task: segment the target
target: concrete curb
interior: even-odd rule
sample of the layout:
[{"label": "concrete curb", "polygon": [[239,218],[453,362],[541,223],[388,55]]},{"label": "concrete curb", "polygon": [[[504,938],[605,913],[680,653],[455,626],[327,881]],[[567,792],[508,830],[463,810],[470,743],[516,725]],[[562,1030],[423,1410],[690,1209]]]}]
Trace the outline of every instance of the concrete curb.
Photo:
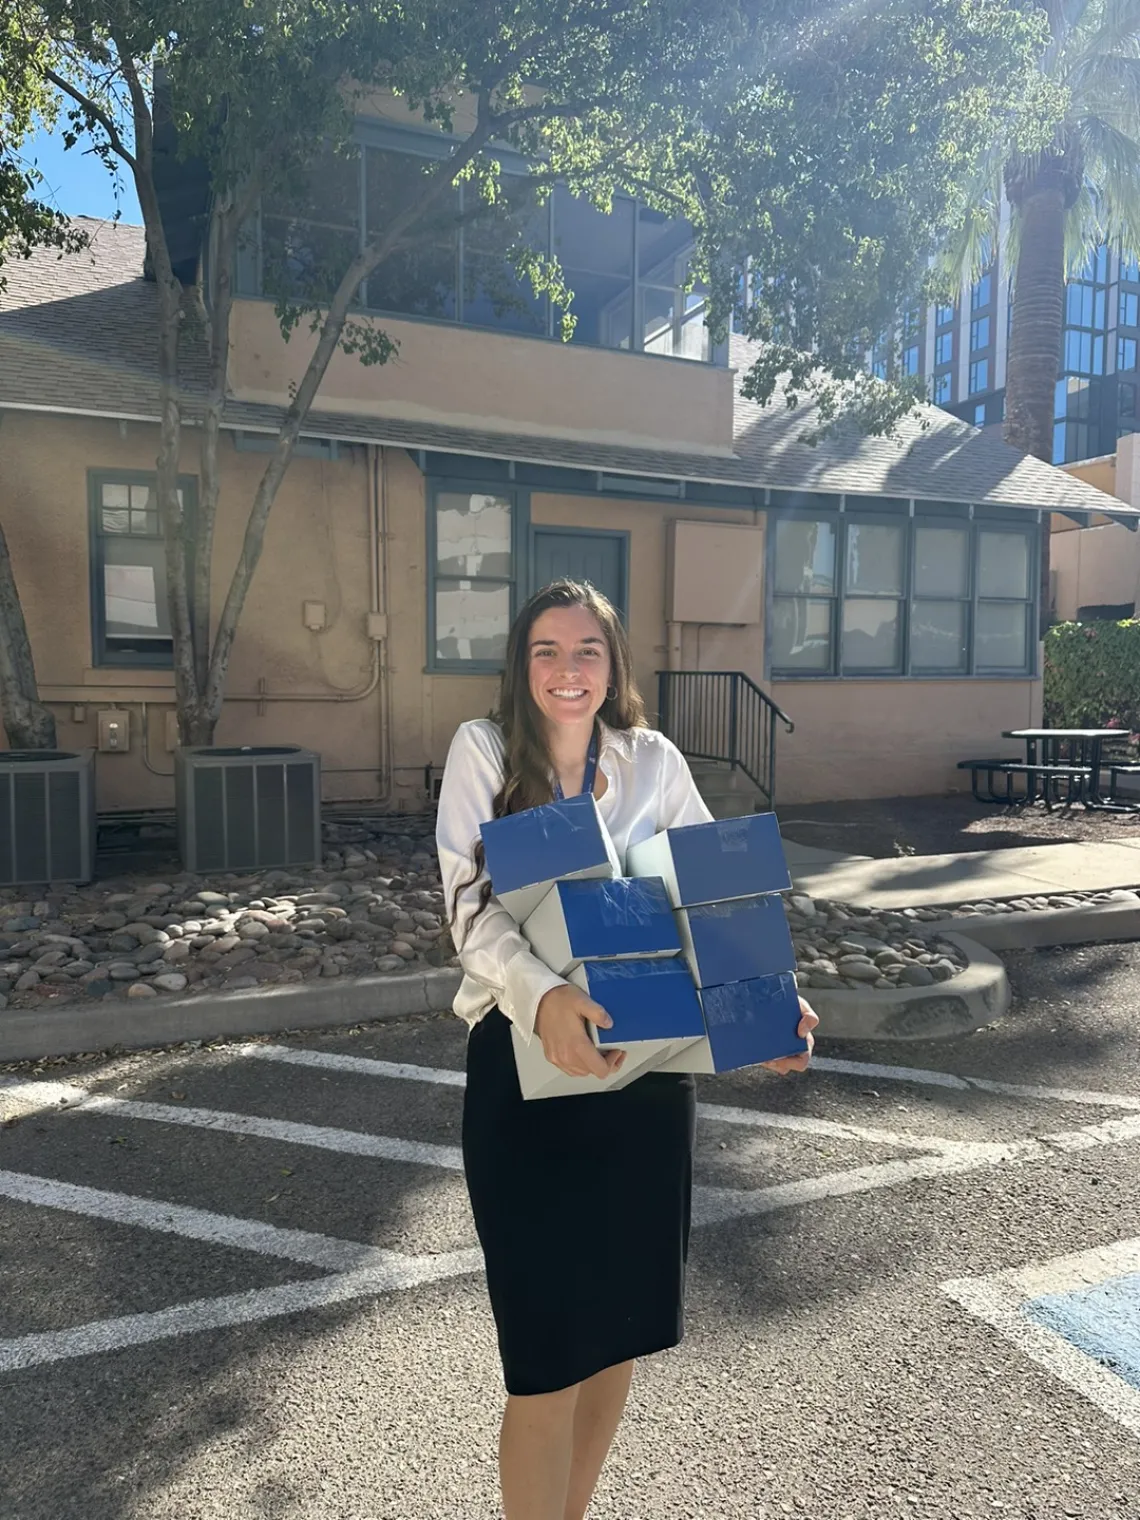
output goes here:
[{"label": "concrete curb", "polygon": [[967,967],[950,981],[923,988],[902,988],[890,991],[805,989],[804,994],[820,1017],[819,1035],[827,1039],[904,1041],[946,1038],[974,1031],[995,1021],[1007,1012],[1012,998],[1005,969],[991,950],[957,932],[945,932],[940,936],[956,945],[968,958]]},{"label": "concrete curb", "polygon": [[0,1063],[122,1048],[149,1048],[182,1042],[295,1029],[327,1028],[450,1010],[461,978],[456,970],[430,970],[415,974],[327,980],[178,999],[128,1000],[0,1012]]},{"label": "concrete curb", "polygon": [[1049,909],[1012,912],[1008,914],[975,914],[922,925],[923,931],[941,935],[965,934],[972,941],[995,951],[1005,951],[1102,942],[1140,940],[1140,903],[1086,904],[1076,908]]}]

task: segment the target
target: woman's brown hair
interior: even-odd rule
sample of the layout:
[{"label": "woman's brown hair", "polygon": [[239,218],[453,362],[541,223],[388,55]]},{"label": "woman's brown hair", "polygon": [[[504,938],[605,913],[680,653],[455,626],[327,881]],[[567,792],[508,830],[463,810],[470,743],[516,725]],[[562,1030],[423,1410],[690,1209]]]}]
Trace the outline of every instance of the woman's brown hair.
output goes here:
[{"label": "woman's brown hair", "polygon": [[[579,606],[591,613],[604,633],[610,659],[610,683],[605,701],[597,717],[611,729],[626,730],[646,726],[644,703],[634,678],[628,637],[613,603],[589,583],[560,578],[532,596],[518,613],[509,633],[498,708],[494,716],[504,735],[504,781],[493,802],[492,818],[498,818],[552,801],[551,767],[537,710],[531,695],[529,675],[531,632],[536,620],[550,609]],[[456,926],[459,895],[481,875],[486,864],[481,839],[473,845],[474,875],[456,887],[451,906],[451,923]],[[491,882],[484,881],[472,922],[484,911],[492,894]]]}]

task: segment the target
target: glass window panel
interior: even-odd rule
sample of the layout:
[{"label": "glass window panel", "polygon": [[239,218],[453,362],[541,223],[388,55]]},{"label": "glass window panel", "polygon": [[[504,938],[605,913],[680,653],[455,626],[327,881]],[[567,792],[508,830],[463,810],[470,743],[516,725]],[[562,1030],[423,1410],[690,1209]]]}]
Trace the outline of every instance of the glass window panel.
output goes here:
[{"label": "glass window panel", "polygon": [[939,365],[952,362],[953,356],[953,332],[948,332],[937,335],[935,346],[935,363]]},{"label": "glass window panel", "polygon": [[901,623],[898,603],[879,598],[871,599],[846,597],[843,604],[842,625],[842,663],[845,670],[898,670],[901,665]]},{"label": "glass window panel", "polygon": [[127,484],[108,482],[101,486],[101,496],[104,507],[113,508],[120,508],[130,506],[130,488]]},{"label": "glass window panel", "polygon": [[307,221],[288,221],[267,216],[263,220],[263,289],[268,294],[296,300],[327,300],[336,290],[346,270],[359,250],[359,237],[357,231],[334,228]]},{"label": "glass window panel", "polygon": [[609,215],[599,210],[588,201],[575,196],[563,186],[557,186],[553,194],[554,248],[564,270],[587,271],[621,278],[627,281],[632,280],[634,203],[627,198],[615,197]]},{"label": "glass window panel", "polygon": [[954,320],[955,312],[955,306],[952,304],[941,304],[937,306],[936,315],[936,323],[940,326],[950,323]]},{"label": "glass window panel", "polygon": [[1019,671],[1028,667],[1028,606],[1023,604],[983,603],[978,604],[975,629],[975,661],[978,669],[994,671],[1006,670]]},{"label": "glass window panel", "polygon": [[[438,165],[436,161],[414,153],[368,148],[365,160],[365,227],[369,235],[384,232],[394,217],[408,209],[425,193],[427,182]],[[417,224],[416,239],[454,244],[459,212],[459,190],[454,185],[428,215]]]},{"label": "glass window panel", "polygon": [[453,320],[457,313],[457,252],[455,248],[438,244],[418,244],[395,251],[368,279],[366,290],[367,305],[373,310]]},{"label": "glass window panel", "polygon": [[1119,325],[1135,327],[1140,324],[1140,295],[1134,292],[1122,292],[1120,296],[1119,319]]},{"label": "glass window panel", "polygon": [[685,292],[679,287],[660,288],[642,286],[640,290],[641,320],[641,340],[643,351],[697,360],[708,359],[711,350],[708,331],[704,318],[704,295],[696,290]]},{"label": "glass window panel", "polygon": [[781,520],[776,523],[776,558],[775,589],[777,593],[813,593],[819,595],[829,595],[835,591],[836,545],[836,524],[823,521]]},{"label": "glass window panel", "polygon": [[436,659],[440,661],[471,661],[500,662],[504,659],[511,612],[511,594],[509,585],[464,580],[438,581],[436,588]]},{"label": "glass window panel", "polygon": [[167,600],[165,592],[165,556],[161,542],[140,542],[128,539],[110,539],[103,545],[103,608],[107,638],[128,639],[141,644],[170,638],[170,629]]},{"label": "glass window panel", "polygon": [[1129,337],[1122,337],[1118,340],[1117,367],[1118,371],[1131,371],[1137,369],[1137,339]]},{"label": "glass window panel", "polygon": [[638,266],[641,279],[652,284],[682,284],[684,272],[693,243],[693,233],[689,224],[640,204],[637,211],[638,247]]},{"label": "glass window panel", "polygon": [[920,371],[920,348],[916,344],[906,349],[903,354],[902,363],[903,374],[909,376],[917,375]]},{"label": "glass window panel", "polygon": [[951,401],[952,385],[952,377],[948,372],[937,376],[934,383],[933,396],[935,404],[943,404]]},{"label": "glass window panel", "polygon": [[130,503],[133,510],[144,512],[151,510],[156,506],[154,488],[149,485],[134,484],[130,488]]},{"label": "glass window panel", "polygon": [[988,315],[972,320],[970,332],[971,351],[985,350],[989,346],[990,338],[990,321]]},{"label": "glass window panel", "polygon": [[975,426],[984,426],[986,418],[986,408],[984,402],[975,406],[973,419]]},{"label": "glass window panel", "polygon": [[959,601],[936,601],[920,600],[913,603],[910,624],[910,656],[912,671],[965,671],[967,667],[966,624],[966,603]]},{"label": "glass window panel", "polygon": [[929,527],[917,525],[915,535],[914,593],[916,597],[963,598],[969,595],[969,531],[963,528],[949,527]]},{"label": "glass window panel", "polygon": [[360,172],[358,152],[354,149],[344,154],[326,148],[300,183],[292,189],[282,188],[264,198],[263,209],[266,215],[282,219],[300,218],[343,228],[358,228],[360,217]]},{"label": "glass window panel", "polygon": [[[546,333],[548,324],[548,304],[545,296],[537,297],[528,276],[520,277],[510,254],[519,248],[543,255],[549,253],[550,207],[539,202],[532,181],[521,175],[501,175],[498,188],[499,199],[467,223],[464,231],[463,316],[464,323],[532,333]],[[477,206],[474,189],[465,191],[465,214]]]},{"label": "glass window panel", "polygon": [[1066,429],[1064,422],[1057,422],[1054,427],[1053,436],[1053,451],[1052,462],[1059,465],[1065,461]]},{"label": "glass window panel", "polygon": [[971,307],[976,310],[989,305],[991,297],[991,276],[987,272],[972,286],[971,299]]},{"label": "glass window panel", "polygon": [[102,531],[106,533],[130,533],[130,514],[128,509],[112,508],[103,507],[101,515],[101,521]]},{"label": "glass window panel", "polygon": [[1092,340],[1091,372],[1096,375],[1103,375],[1105,371],[1105,340],[1103,336],[1097,335]]},{"label": "glass window panel", "polygon": [[969,388],[972,395],[988,389],[988,360],[982,359],[971,363],[969,373]]},{"label": "glass window panel", "polygon": [[826,672],[831,669],[832,628],[832,602],[799,597],[779,597],[773,600],[772,668],[783,671]]},{"label": "glass window panel", "polygon": [[978,595],[983,598],[1029,599],[1030,594],[1030,541],[1026,534],[1018,532],[1006,532],[983,530],[979,536],[978,561]]},{"label": "glass window panel", "polygon": [[512,531],[510,499],[492,495],[442,493],[437,497],[436,513],[437,570],[442,575],[469,577],[483,576],[509,578],[512,574]]},{"label": "glass window panel", "polygon": [[902,596],[904,588],[904,556],[905,528],[900,524],[864,524],[849,522],[847,533],[846,570],[845,584],[849,592],[890,596]]}]

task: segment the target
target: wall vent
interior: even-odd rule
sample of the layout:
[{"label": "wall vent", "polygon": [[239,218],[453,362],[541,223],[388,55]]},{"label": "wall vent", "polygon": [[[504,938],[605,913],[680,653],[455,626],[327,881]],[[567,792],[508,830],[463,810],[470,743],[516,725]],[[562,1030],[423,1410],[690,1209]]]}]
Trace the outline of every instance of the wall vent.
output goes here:
[{"label": "wall vent", "polygon": [[94,793],[94,751],[70,752],[50,750],[0,752],[0,885],[90,881],[94,875],[96,836]]},{"label": "wall vent", "polygon": [[319,863],[321,856],[320,817],[320,757],[315,753],[293,746],[181,748],[175,756],[176,801],[180,854],[188,871],[266,869]]}]

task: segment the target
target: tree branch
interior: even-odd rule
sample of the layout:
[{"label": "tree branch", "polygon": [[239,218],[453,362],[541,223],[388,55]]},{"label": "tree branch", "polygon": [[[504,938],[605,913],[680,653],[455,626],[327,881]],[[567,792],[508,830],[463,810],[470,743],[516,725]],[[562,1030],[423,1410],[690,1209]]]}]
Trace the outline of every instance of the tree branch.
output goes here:
[{"label": "tree branch", "polygon": [[135,174],[139,170],[135,156],[128,150],[118,129],[111,118],[93,99],[76,88],[63,76],[50,67],[44,67],[42,76],[76,103],[90,118],[98,123],[106,133],[112,148]]}]

